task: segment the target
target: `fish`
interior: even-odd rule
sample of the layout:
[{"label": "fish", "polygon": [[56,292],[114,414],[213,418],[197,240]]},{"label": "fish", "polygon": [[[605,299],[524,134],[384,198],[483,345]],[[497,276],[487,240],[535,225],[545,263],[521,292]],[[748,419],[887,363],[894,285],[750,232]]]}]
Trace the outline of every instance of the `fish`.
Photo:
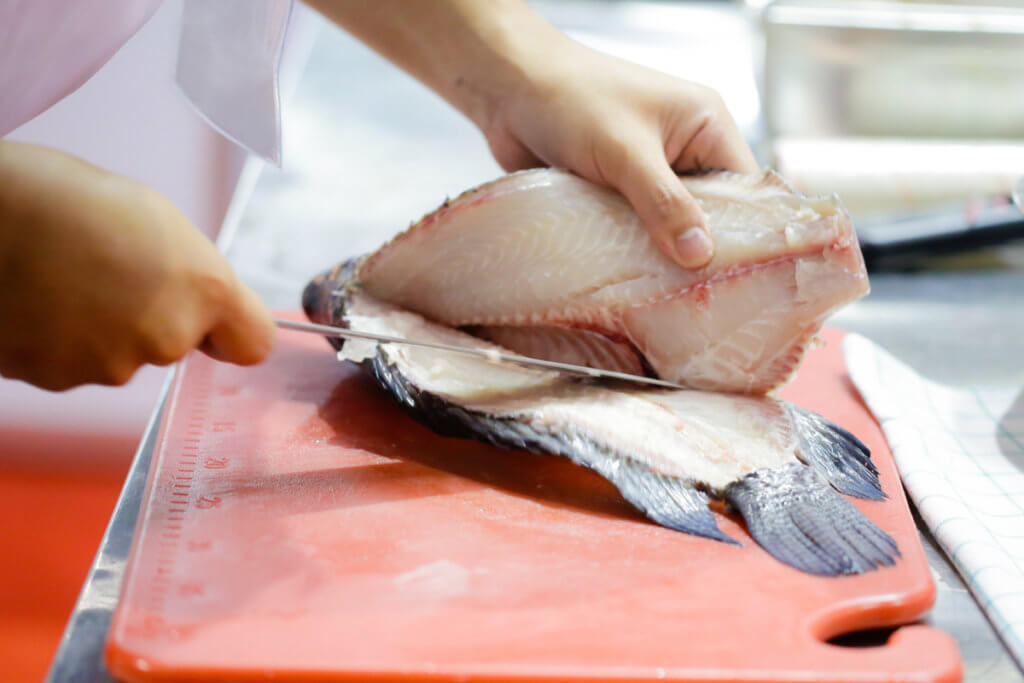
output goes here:
[{"label": "fish", "polygon": [[[900,554],[897,543],[841,494],[877,502],[885,497],[868,449],[854,435],[814,413],[772,397],[683,389],[664,389],[575,376],[403,344],[364,343],[328,338],[341,358],[359,363],[405,412],[440,435],[477,439],[494,445],[565,457],[607,479],[637,510],[664,527],[732,545],[738,542],[720,530],[710,503],[722,500],[742,517],[753,540],[776,559],[800,571],[823,576],[858,574],[893,565]],[[360,331],[484,349],[503,350],[498,345],[374,296],[358,277],[364,260],[355,258],[311,280],[303,294],[303,308],[311,321]]]},{"label": "fish", "polygon": [[679,267],[660,250],[622,195],[560,169],[534,169],[510,174],[466,192],[427,215],[357,264],[355,276],[368,294],[448,326],[458,328],[522,355],[659,378],[695,389],[759,395],[777,389],[791,377],[825,321],[835,310],[868,293],[870,284],[850,217],[836,196],[812,198],[797,193],[775,172],[751,176],[722,171],[683,176],[683,183],[705,213],[716,252],[708,265],[694,271]]}]

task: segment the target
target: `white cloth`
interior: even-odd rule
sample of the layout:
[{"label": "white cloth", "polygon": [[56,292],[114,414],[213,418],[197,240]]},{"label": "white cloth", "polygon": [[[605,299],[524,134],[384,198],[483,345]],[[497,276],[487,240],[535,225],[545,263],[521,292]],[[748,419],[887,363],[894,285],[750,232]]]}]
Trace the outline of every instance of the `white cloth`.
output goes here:
[{"label": "white cloth", "polygon": [[886,435],[905,487],[934,536],[952,561],[1018,663],[1024,664],[1024,386],[998,388],[950,387],[927,380],[865,338],[850,333],[844,341],[844,351],[849,374]]},{"label": "white cloth", "polygon": [[[294,0],[184,0],[176,75],[180,88],[199,113],[221,133],[239,145],[280,166],[281,158],[279,67]],[[162,0],[0,0],[0,138],[33,118],[81,86],[139,30],[160,6]]]},{"label": "white cloth", "polygon": [[160,5],[160,0],[99,0],[92,2],[77,0],[0,0],[0,138],[41,113],[75,90],[99,70],[152,15]]}]

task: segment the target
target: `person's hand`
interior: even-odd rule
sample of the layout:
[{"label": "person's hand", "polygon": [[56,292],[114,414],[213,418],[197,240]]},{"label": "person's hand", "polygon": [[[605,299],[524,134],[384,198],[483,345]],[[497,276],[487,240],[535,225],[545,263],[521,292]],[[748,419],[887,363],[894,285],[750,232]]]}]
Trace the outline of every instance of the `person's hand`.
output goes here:
[{"label": "person's hand", "polygon": [[585,178],[615,188],[627,197],[661,249],[684,267],[702,267],[713,255],[703,213],[673,171],[723,169],[755,174],[759,167],[719,96],[714,91],[588,49],[566,37],[531,10],[523,0],[435,0],[418,3],[396,0],[356,3],[333,0],[305,0],[440,94],[478,125],[498,162],[508,171],[546,165],[565,168]]},{"label": "person's hand", "polygon": [[618,190],[628,199],[660,248],[683,267],[704,266],[712,256],[712,244],[707,232],[703,212],[677,176],[677,172],[705,169],[727,169],[743,173],[756,173],[760,168],[720,97],[712,90],[592,51],[563,39],[555,50],[547,52],[541,62],[525,70],[522,84],[494,103],[487,119],[479,122],[497,161],[508,171],[547,165],[565,168],[585,178]]},{"label": "person's hand", "polygon": [[26,381],[49,390],[62,390],[85,383],[124,384],[142,364],[164,365],[177,361],[196,346],[215,358],[241,364],[257,363],[269,353],[275,332],[269,312],[253,292],[241,284],[213,245],[165,198],[135,181],[109,173],[67,155],[36,146],[0,141],[0,375]]}]

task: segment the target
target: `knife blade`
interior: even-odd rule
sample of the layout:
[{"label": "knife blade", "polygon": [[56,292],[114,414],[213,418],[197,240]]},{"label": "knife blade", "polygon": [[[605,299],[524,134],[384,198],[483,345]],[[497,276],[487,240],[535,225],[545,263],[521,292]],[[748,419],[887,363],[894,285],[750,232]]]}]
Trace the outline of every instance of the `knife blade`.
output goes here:
[{"label": "knife blade", "polygon": [[546,360],[490,349],[457,346],[448,344],[409,339],[387,335],[363,332],[326,325],[275,318],[275,323],[279,328],[331,337],[365,340],[390,344],[401,344],[468,355],[495,363],[509,363],[527,367],[565,372],[590,378],[606,378],[673,389],[688,389],[679,384],[659,379],[567,363]]}]

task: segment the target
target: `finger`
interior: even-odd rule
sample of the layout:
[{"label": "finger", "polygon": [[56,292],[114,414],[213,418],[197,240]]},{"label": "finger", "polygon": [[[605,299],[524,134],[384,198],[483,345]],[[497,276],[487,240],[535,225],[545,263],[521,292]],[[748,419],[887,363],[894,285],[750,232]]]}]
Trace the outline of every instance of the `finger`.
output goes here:
[{"label": "finger", "polygon": [[505,171],[510,172],[545,166],[543,162],[525,146],[515,138],[509,135],[501,135],[488,139],[489,146],[495,159]]},{"label": "finger", "polygon": [[275,329],[272,317],[268,309],[254,292],[243,284],[236,282],[235,292],[224,307],[218,321],[210,330],[199,347],[201,351],[216,359],[241,365],[249,365],[258,363],[265,359],[273,345]]},{"label": "finger", "polygon": [[660,146],[651,145],[644,151],[635,151],[627,147],[618,154],[612,153],[611,163],[602,168],[609,183],[625,195],[662,251],[685,268],[697,268],[706,265],[713,255],[713,245],[705,226],[705,217],[700,207],[670,167]]},{"label": "finger", "polygon": [[732,118],[727,111],[709,116],[691,137],[673,164],[674,168],[681,171],[697,169],[727,169],[738,173],[755,174],[760,172],[760,166]]}]

